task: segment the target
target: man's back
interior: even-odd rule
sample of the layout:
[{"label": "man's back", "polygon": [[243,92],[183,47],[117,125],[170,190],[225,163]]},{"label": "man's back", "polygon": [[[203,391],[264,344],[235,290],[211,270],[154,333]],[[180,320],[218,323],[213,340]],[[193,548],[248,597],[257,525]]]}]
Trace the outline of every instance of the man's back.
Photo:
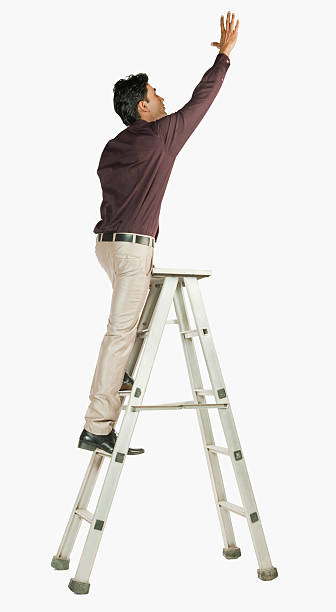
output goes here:
[{"label": "man's back", "polygon": [[186,105],[176,112],[151,122],[139,118],[106,144],[101,156],[97,172],[102,186],[103,198],[100,209],[101,219],[94,228],[94,233],[109,232],[131,232],[154,236],[157,241],[159,231],[159,216],[163,197],[174,162],[177,155],[206,113],[217,94],[223,82],[230,63],[229,57],[224,53],[218,53],[213,66],[206,71]]}]

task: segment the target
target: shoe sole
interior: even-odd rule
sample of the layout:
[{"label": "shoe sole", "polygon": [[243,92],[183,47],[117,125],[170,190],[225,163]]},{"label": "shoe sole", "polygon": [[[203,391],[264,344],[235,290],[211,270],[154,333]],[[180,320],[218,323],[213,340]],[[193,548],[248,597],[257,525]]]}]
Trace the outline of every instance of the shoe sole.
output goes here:
[{"label": "shoe sole", "polygon": [[[96,449],[103,450],[109,454],[113,454],[112,453],[108,453],[105,449],[101,449],[98,445],[92,444],[89,443],[84,441],[80,441],[78,444],[78,448],[79,448],[91,451],[95,451]],[[135,452],[130,449],[129,449],[127,454],[131,455],[135,455],[145,453],[144,449],[139,449],[139,451],[135,451]]]},{"label": "shoe sole", "polygon": [[103,450],[105,451],[103,452],[109,452],[104,449],[102,449],[97,445],[88,443],[83,441],[78,443],[78,447],[83,449],[91,451],[95,451],[96,449]]}]

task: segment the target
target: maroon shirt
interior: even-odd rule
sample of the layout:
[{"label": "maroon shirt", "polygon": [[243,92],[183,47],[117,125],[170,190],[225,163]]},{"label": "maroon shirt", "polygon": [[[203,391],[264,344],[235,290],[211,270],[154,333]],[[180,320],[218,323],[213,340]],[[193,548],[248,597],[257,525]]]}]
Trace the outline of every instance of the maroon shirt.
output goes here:
[{"label": "maroon shirt", "polygon": [[151,122],[138,119],[106,144],[101,156],[97,172],[101,183],[103,198],[100,208],[101,219],[94,228],[94,233],[107,232],[126,232],[150,235],[157,240],[159,232],[159,217],[162,201],[173,166],[176,157],[204,116],[215,98],[221,87],[230,63],[229,57],[223,53],[218,53],[212,67],[208,69],[195,89],[190,100],[178,111]]}]

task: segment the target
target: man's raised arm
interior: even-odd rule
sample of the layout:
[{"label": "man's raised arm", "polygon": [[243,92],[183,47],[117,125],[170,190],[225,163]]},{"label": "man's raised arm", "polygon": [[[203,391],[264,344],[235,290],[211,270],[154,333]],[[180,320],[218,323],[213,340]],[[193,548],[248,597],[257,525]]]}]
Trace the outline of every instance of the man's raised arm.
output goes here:
[{"label": "man's raised arm", "polygon": [[238,33],[239,19],[234,29],[234,13],[230,22],[230,12],[227,13],[226,30],[224,27],[224,17],[221,15],[221,39],[219,43],[210,43],[214,46],[218,46],[219,52],[212,67],[206,71],[201,80],[193,92],[191,99],[179,110],[155,121],[154,124],[154,130],[157,135],[163,142],[168,153],[173,157],[177,155],[185,143],[196,128],[208,110],[220,89],[227,71],[230,64],[229,54],[236,42]]}]

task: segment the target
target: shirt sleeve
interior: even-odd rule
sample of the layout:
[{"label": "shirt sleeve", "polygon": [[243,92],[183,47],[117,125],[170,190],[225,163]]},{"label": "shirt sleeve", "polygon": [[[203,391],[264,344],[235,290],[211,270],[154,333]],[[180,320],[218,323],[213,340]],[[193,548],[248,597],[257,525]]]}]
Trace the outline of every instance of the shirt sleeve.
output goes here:
[{"label": "shirt sleeve", "polygon": [[194,90],[191,99],[179,110],[159,119],[154,122],[154,131],[164,144],[169,155],[175,157],[182,148],[202,119],[208,110],[220,89],[227,71],[230,65],[230,59],[225,53],[218,53],[213,66],[206,71],[201,80]]}]

